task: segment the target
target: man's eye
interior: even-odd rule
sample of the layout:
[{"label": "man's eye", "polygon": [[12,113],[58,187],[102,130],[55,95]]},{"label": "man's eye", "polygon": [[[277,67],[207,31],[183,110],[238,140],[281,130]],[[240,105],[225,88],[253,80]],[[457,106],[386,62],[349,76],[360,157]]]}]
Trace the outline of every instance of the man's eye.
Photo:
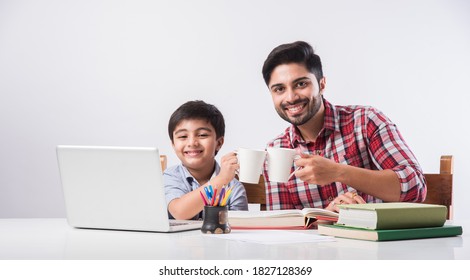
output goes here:
[{"label": "man's eye", "polygon": [[303,81],[299,82],[297,84],[298,89],[299,88],[303,88],[307,86],[309,84],[307,82]]},{"label": "man's eye", "polygon": [[278,87],[274,88],[273,92],[277,93],[281,93],[284,92],[285,88],[283,87]]}]

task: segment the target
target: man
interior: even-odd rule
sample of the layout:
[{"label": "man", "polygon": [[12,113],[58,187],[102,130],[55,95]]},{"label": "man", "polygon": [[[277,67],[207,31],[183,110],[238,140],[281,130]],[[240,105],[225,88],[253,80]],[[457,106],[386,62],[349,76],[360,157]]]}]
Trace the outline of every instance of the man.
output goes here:
[{"label": "man", "polygon": [[270,182],[266,165],[263,173],[266,179],[267,208],[272,210],[311,207],[324,208],[335,211],[339,211],[337,204],[343,204],[390,201],[422,202],[426,195],[426,185],[423,173],[415,157],[406,144],[395,125],[381,112],[375,108],[363,106],[334,106],[323,97],[327,83],[323,73],[320,58],[306,42],[299,41],[278,46],[271,52],[264,63],[262,73],[271,94],[275,108],[280,117],[292,124],[283,133],[268,143],[268,147],[278,147],[296,149],[301,156],[295,162],[296,171],[288,183]]}]

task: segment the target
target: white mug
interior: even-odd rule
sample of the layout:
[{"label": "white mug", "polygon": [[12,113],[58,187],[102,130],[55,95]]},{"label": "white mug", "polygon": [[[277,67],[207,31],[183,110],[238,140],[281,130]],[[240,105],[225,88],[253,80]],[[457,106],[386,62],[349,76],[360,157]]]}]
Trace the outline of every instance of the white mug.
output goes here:
[{"label": "white mug", "polygon": [[266,151],[262,150],[256,150],[243,148],[239,148],[237,152],[238,161],[240,166],[239,169],[239,181],[247,183],[256,184],[258,183],[261,175],[266,155]]},{"label": "white mug", "polygon": [[272,148],[267,148],[267,155],[268,173],[269,181],[278,182],[288,182],[297,152],[293,149],[281,148],[274,148],[270,147]]}]

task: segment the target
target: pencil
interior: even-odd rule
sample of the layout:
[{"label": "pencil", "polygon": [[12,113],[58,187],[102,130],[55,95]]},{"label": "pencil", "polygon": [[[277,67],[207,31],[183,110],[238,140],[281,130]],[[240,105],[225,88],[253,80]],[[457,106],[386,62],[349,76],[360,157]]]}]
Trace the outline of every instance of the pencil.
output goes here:
[{"label": "pencil", "polygon": [[200,194],[204,203],[204,205],[206,205],[207,207],[208,203],[205,197],[201,191],[200,190]]},{"label": "pencil", "polygon": [[225,206],[227,204],[229,196],[231,195],[232,189],[233,188],[229,188],[227,192],[225,192],[225,195],[223,200],[221,204],[221,206]]},{"label": "pencil", "polygon": [[218,204],[219,206],[223,206],[221,204],[225,195],[226,191],[226,188],[224,187],[223,186],[219,195]]},{"label": "pencil", "polygon": [[213,203],[215,203],[217,193],[217,189],[214,189],[214,194],[212,198],[211,205],[213,206],[217,206]]}]

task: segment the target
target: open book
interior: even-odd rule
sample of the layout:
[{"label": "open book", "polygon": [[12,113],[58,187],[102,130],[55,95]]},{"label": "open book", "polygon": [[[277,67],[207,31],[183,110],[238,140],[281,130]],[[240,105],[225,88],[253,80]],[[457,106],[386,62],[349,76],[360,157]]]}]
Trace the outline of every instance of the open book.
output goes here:
[{"label": "open book", "polygon": [[301,210],[296,209],[288,210],[256,211],[228,211],[228,217],[230,226],[235,229],[308,229],[316,220],[337,221],[338,217],[338,213],[319,208],[305,208]]}]

